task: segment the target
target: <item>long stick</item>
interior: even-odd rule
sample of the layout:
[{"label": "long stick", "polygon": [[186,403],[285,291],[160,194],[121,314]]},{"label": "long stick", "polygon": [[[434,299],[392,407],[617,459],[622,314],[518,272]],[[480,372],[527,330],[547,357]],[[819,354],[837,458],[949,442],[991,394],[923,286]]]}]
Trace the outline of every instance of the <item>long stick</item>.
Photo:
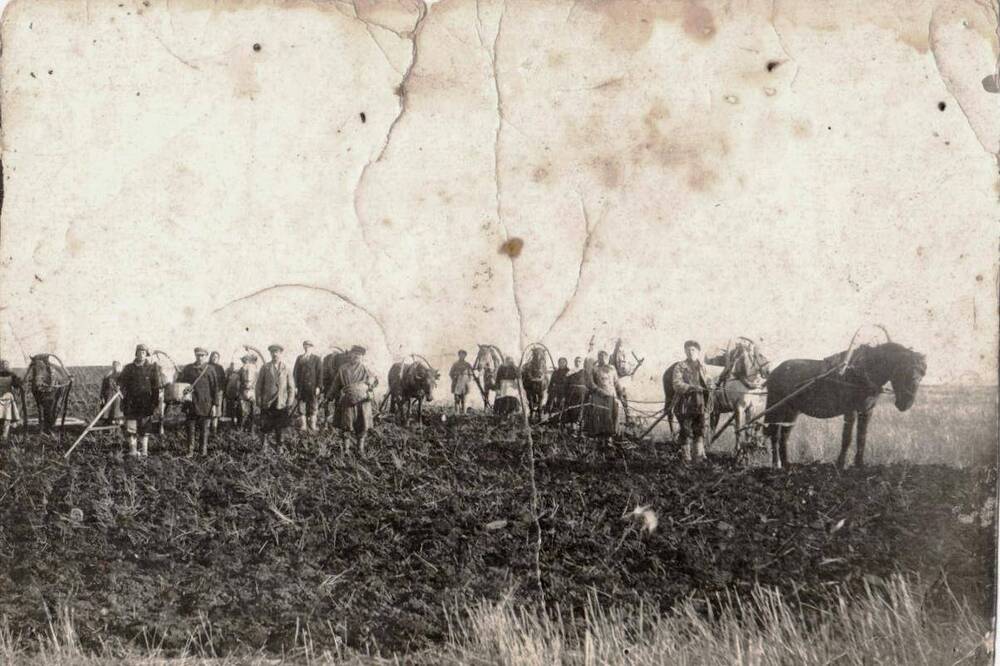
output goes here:
[{"label": "long stick", "polygon": [[806,390],[821,379],[839,370],[839,365],[807,381],[797,389],[757,415],[747,421],[740,430],[746,430],[749,426],[777,408],[792,398]]},{"label": "long stick", "polygon": [[638,441],[642,441],[662,420],[668,416],[669,412],[665,409],[664,409],[657,419],[639,436]]},{"label": "long stick", "polygon": [[90,423],[73,444],[68,451],[64,454],[64,458],[68,458],[76,447],[92,429],[101,417],[105,414],[118,398],[122,397],[121,391],[119,389],[108,401]]},{"label": "long stick", "polygon": [[734,419],[736,415],[736,412],[733,412],[725,423],[715,432],[713,434],[709,443],[709,445],[713,444],[722,434]]},{"label": "long stick", "polygon": [[65,392],[63,396],[63,405],[61,423],[59,437],[59,444],[61,445],[66,423],[66,418],[68,407],[68,402],[73,386],[73,378],[71,375],[70,377],[68,385],[65,389]]}]

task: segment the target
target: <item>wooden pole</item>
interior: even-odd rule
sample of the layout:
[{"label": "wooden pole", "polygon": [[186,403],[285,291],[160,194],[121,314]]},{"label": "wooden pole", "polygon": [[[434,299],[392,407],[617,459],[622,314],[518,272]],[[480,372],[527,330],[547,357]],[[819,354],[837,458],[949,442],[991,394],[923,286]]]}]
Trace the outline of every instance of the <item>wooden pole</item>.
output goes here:
[{"label": "wooden pole", "polygon": [[118,398],[122,397],[121,391],[119,389],[108,401],[102,408],[65,454],[64,457],[68,459],[69,456],[77,446],[92,429],[101,417],[105,414]]},{"label": "wooden pole", "polygon": [[68,402],[73,386],[73,378],[71,375],[68,384],[65,388],[65,392],[63,396],[63,400],[60,430],[59,437],[59,444],[61,447],[64,432],[68,407]]},{"label": "wooden pole", "polygon": [[710,440],[709,445],[713,444],[722,434],[725,430],[735,418],[736,414],[737,413],[733,412],[725,423],[715,432],[713,434]]}]

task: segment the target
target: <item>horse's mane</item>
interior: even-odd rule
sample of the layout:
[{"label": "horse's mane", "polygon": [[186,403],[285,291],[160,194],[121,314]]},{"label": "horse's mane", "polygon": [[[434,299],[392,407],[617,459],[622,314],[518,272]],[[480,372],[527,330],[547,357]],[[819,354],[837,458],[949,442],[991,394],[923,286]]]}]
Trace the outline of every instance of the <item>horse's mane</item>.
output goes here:
[{"label": "horse's mane", "polygon": [[[926,373],[926,356],[897,342],[888,341],[877,345],[863,344],[854,349],[850,361],[851,365],[864,358],[873,354],[894,359],[901,357],[912,359],[913,366]],[[845,350],[822,359],[832,366],[844,362],[850,350]]]}]

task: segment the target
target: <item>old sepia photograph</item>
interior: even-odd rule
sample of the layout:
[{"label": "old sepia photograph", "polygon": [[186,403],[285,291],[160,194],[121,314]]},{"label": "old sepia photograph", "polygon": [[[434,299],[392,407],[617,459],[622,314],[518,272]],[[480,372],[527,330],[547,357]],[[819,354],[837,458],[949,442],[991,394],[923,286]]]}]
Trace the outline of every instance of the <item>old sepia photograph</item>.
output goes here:
[{"label": "old sepia photograph", "polygon": [[0,0],[0,664],[44,666],[255,664],[742,665],[986,665],[996,661],[1000,294],[1000,5],[997,0]]}]

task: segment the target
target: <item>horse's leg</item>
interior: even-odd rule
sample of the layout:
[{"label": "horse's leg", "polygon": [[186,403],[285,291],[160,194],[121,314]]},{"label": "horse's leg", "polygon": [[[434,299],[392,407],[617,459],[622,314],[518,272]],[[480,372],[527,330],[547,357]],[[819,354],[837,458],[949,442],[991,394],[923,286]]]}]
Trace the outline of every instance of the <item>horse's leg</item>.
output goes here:
[{"label": "horse's leg", "polygon": [[842,434],[841,450],[837,460],[838,468],[845,469],[847,455],[851,442],[855,423],[858,412],[850,411],[844,414],[844,420]]},{"label": "horse's leg", "polygon": [[771,443],[772,465],[773,468],[780,468],[779,447],[779,442],[781,434],[782,425],[776,423],[766,424],[766,431]]},{"label": "horse's leg", "polygon": [[740,404],[734,405],[733,427],[735,442],[734,454],[738,457],[741,452],[742,446],[742,442],[746,440],[741,430],[745,421],[744,412],[745,407]]},{"label": "horse's leg", "polygon": [[788,467],[788,459],[787,444],[793,426],[790,424],[782,427],[780,433],[780,463],[779,467]]},{"label": "horse's leg", "polygon": [[854,462],[855,467],[864,467],[864,454],[865,450],[868,424],[873,411],[870,409],[858,413],[857,426],[857,431],[856,452]]}]

